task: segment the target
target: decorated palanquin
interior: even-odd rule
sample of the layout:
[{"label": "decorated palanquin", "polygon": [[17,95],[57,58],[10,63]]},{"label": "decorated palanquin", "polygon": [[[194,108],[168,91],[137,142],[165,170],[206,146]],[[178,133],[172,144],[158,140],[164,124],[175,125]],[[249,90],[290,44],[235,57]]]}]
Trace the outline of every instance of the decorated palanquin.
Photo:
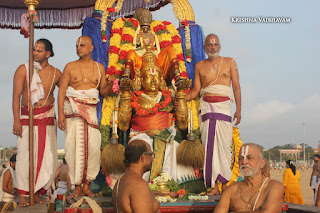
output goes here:
[{"label": "decorated palanquin", "polygon": [[[121,136],[120,140],[123,144],[130,140],[139,138],[149,142],[156,155],[150,174],[146,179],[152,179],[161,171],[168,173],[179,183],[198,178],[193,167],[186,165],[180,165],[176,163],[176,152],[182,139],[186,137],[186,132],[194,131],[199,139],[199,124],[198,117],[199,103],[197,99],[185,103],[184,99],[185,95],[190,89],[191,83],[194,78],[194,66],[201,60],[205,59],[205,54],[203,50],[203,35],[201,27],[196,24],[192,8],[187,0],[96,0],[95,10],[92,16],[85,19],[82,34],[92,37],[94,47],[91,57],[105,66],[107,75],[114,75],[116,80],[112,88],[112,94],[104,99],[101,98],[97,108],[100,129],[102,136],[102,149],[109,143],[111,135]],[[174,13],[180,24],[178,29],[170,22],[150,19],[148,12],[137,11],[138,8],[147,8],[151,11],[159,8],[168,3],[172,4]],[[233,159],[237,160],[237,153],[240,143],[235,143]],[[237,181],[238,168],[234,167],[234,174],[231,181]],[[136,10],[136,16],[131,17]],[[118,125],[120,130],[118,135]]]}]

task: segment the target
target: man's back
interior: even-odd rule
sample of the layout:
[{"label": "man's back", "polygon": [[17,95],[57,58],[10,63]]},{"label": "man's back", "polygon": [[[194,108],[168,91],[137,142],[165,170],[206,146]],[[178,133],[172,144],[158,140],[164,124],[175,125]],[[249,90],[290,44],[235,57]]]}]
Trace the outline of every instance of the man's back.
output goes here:
[{"label": "man's back", "polygon": [[113,205],[117,212],[127,212],[125,213],[134,212],[156,212],[159,207],[159,203],[155,199],[147,183],[143,179],[133,172],[128,172],[121,176],[118,180],[113,190],[112,199]]}]

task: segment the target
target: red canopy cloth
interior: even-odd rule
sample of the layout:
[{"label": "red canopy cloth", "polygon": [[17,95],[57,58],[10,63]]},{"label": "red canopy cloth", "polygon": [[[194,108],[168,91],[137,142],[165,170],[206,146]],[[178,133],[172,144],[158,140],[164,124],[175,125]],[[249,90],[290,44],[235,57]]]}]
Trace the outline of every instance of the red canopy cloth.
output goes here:
[{"label": "red canopy cloth", "polygon": [[[53,28],[74,29],[81,28],[83,22],[86,17],[90,17],[94,10],[95,0],[40,0],[39,4],[36,8],[39,18],[39,23],[35,23],[35,28],[41,29],[46,28]],[[27,12],[27,8],[24,4],[24,0],[0,0],[0,28],[20,29],[20,23],[21,15]],[[156,10],[169,3],[165,0],[150,0],[148,3],[143,0],[124,0],[122,8],[118,13],[111,13],[111,18],[115,19],[119,17],[131,16],[138,7],[148,8],[150,10]]]}]

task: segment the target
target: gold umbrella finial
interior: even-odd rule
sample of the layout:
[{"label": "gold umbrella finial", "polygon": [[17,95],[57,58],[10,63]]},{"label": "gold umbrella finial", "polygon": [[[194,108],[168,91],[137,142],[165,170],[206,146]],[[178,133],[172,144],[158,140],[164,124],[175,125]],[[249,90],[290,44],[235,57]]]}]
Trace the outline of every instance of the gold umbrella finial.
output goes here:
[{"label": "gold umbrella finial", "polygon": [[35,7],[39,5],[39,0],[24,0],[24,4],[27,6],[29,11],[31,10],[35,10]]}]

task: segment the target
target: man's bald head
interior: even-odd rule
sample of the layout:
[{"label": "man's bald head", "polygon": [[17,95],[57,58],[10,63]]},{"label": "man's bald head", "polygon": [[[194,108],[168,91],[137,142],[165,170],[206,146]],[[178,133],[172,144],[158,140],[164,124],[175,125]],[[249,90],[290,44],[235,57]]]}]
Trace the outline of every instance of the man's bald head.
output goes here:
[{"label": "man's bald head", "polygon": [[240,155],[246,155],[244,154],[248,153],[249,148],[250,149],[253,149],[257,151],[253,153],[256,153],[259,157],[261,160],[263,157],[263,152],[262,148],[258,145],[254,143],[246,143],[244,144],[243,144],[240,150]]},{"label": "man's bald head", "polygon": [[90,44],[88,45],[93,45],[92,40],[89,36],[80,36],[77,41],[77,45],[78,45],[83,42]]},{"label": "man's bald head", "polygon": [[204,40],[205,42],[206,43],[211,42],[211,39],[215,39],[212,41],[217,42],[220,44],[220,42],[219,37],[215,34],[211,33],[207,35]]},{"label": "man's bald head", "polygon": [[210,34],[206,36],[204,42],[204,48],[205,52],[208,56],[209,59],[213,59],[219,56],[219,53],[221,49],[220,41],[218,36],[214,34]]},{"label": "man's bald head", "polygon": [[91,38],[88,36],[80,36],[77,41],[76,46],[77,51],[77,55],[81,58],[91,57],[91,53],[94,47],[93,46]]},{"label": "man's bald head", "polygon": [[246,176],[252,177],[259,172],[261,174],[262,169],[265,165],[265,161],[263,157],[263,152],[260,146],[256,144],[252,143],[246,143],[245,145],[244,143],[240,150],[239,159],[240,172],[246,177],[248,177]]},{"label": "man's bald head", "polygon": [[148,152],[148,148],[151,149],[149,144],[142,140],[133,140],[126,146],[124,155],[125,155],[124,163],[126,167],[128,167],[133,163],[137,163],[144,152]]}]

